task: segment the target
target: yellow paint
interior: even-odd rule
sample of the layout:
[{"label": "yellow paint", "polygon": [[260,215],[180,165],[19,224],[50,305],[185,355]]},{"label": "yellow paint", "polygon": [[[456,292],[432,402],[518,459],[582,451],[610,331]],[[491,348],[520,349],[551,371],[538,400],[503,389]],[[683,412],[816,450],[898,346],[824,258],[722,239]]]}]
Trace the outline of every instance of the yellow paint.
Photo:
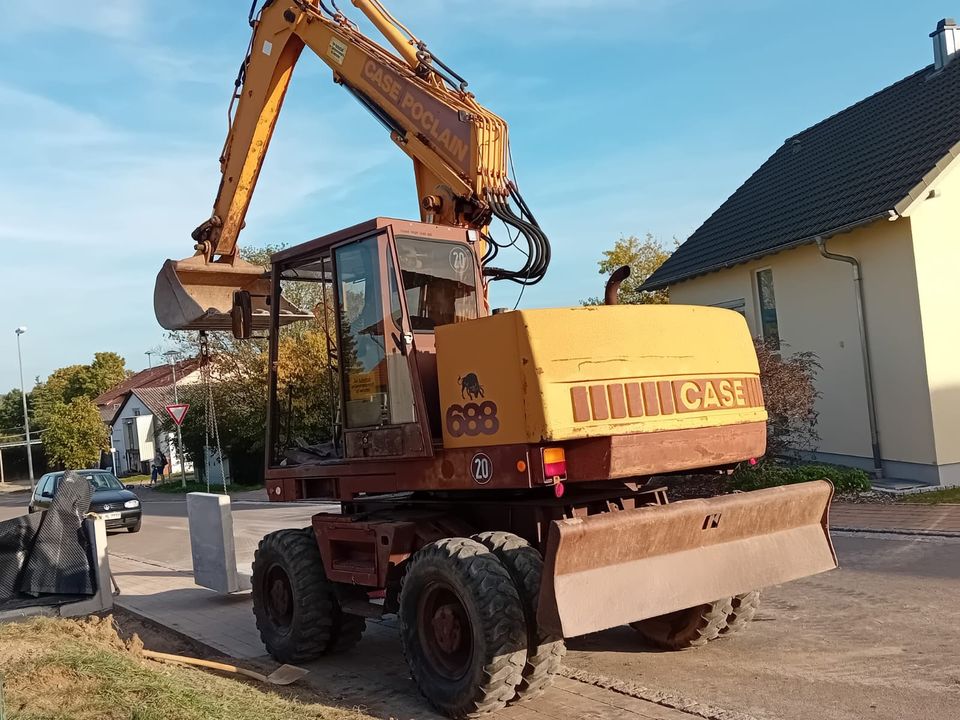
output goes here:
[{"label": "yellow paint", "polygon": [[[450,433],[444,421],[444,446],[452,448],[500,444],[551,442],[571,439],[763,421],[767,418],[763,408],[742,406],[735,379],[757,378],[759,369],[745,321],[734,312],[712,308],[672,306],[617,306],[515,311],[465,323],[436,328],[441,414],[469,403],[495,402],[499,429],[493,434]],[[605,386],[626,381],[694,381],[687,389],[692,404],[698,398],[704,409],[663,415],[575,422],[571,392],[573,387]],[[471,398],[462,381],[473,374],[484,392],[481,398]]]}]

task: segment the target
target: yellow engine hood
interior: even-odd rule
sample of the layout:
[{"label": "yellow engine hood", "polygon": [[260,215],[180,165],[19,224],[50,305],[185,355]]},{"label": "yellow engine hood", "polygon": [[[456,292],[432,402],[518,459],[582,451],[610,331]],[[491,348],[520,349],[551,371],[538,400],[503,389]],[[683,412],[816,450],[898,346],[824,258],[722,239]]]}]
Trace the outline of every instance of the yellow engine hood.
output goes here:
[{"label": "yellow engine hood", "polygon": [[514,311],[436,329],[438,371],[444,444],[450,448],[521,443],[535,443],[766,421],[755,350],[744,318],[734,311],[707,307],[670,305],[630,306],[626,305]]}]

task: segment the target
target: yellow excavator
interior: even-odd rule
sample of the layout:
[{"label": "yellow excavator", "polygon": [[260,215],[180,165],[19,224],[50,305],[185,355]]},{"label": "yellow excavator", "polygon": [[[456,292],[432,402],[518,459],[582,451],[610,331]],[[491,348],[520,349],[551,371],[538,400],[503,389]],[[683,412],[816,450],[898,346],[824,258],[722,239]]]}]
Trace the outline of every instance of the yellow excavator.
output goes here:
[{"label": "yellow excavator", "polygon": [[[470,717],[538,696],[560,668],[565,639],[629,623],[646,643],[680,650],[732,635],[751,620],[762,588],[837,567],[826,519],[833,487],[826,481],[671,503],[655,478],[668,474],[728,472],[765,451],[766,419],[758,365],[745,321],[737,312],[705,307],[616,305],[617,289],[627,270],[610,277],[604,306],[510,311],[489,308],[487,286],[496,279],[526,285],[542,281],[551,257],[548,239],[510,177],[508,125],[476,101],[465,82],[376,0],[351,0],[390,44],[392,51],[366,37],[332,0],[270,0],[251,9],[252,38],[236,84],[231,126],[221,158],[222,178],[212,217],[194,231],[195,256],[165,264],[156,281],[155,308],[160,325],[173,330],[231,330],[241,339],[265,331],[269,346],[265,478],[271,501],[337,500],[341,511],[314,515],[310,528],[272,532],[261,541],[253,566],[252,595],[257,624],[267,649],[280,662],[305,662],[359,642],[367,619],[395,613],[410,672],[427,700],[451,718]],[[376,218],[277,252],[266,269],[240,260],[236,244],[295,64],[305,46],[332,68],[334,78],[386,127],[393,142],[413,159],[421,221]],[[291,382],[280,374],[296,328],[308,326],[326,341],[326,354],[314,370],[329,374],[330,385]],[[328,414],[303,404],[320,386],[334,388]],[[514,270],[494,265],[498,251],[520,246],[524,261]],[[312,287],[308,312],[284,299],[293,287]],[[502,220],[514,234],[498,241],[489,230],[493,220]]]}]

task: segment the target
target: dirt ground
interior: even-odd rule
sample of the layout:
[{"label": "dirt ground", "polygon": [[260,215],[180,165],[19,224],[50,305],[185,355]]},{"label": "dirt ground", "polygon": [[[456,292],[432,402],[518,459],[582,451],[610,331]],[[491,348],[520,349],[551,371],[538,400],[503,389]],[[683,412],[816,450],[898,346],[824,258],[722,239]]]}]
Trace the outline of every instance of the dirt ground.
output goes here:
[{"label": "dirt ground", "polygon": [[843,568],[768,590],[764,594],[761,609],[753,623],[736,636],[711,643],[705,648],[677,653],[661,653],[644,647],[629,628],[620,628],[570,642],[567,663],[572,668],[740,712],[764,720],[955,720],[960,717],[960,666],[955,662],[960,641],[960,542],[925,538],[882,538],[838,537],[836,541]]}]

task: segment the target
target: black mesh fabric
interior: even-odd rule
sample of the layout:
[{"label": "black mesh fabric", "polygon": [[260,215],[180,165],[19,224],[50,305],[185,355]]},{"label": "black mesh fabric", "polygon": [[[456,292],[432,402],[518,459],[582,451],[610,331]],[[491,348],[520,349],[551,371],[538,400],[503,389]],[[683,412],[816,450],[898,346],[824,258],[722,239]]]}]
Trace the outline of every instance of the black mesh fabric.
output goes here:
[{"label": "black mesh fabric", "polygon": [[44,514],[39,528],[36,533],[21,577],[19,589],[21,593],[34,597],[45,594],[94,595],[96,590],[93,572],[91,545],[83,527],[84,516],[89,510],[93,490],[87,479],[71,471],[65,474],[61,480],[50,507]]},{"label": "black mesh fabric", "polygon": [[31,514],[0,522],[0,606],[14,598],[18,594],[19,582],[20,577],[29,555],[29,551],[36,533],[40,526],[43,517],[39,514]]}]

